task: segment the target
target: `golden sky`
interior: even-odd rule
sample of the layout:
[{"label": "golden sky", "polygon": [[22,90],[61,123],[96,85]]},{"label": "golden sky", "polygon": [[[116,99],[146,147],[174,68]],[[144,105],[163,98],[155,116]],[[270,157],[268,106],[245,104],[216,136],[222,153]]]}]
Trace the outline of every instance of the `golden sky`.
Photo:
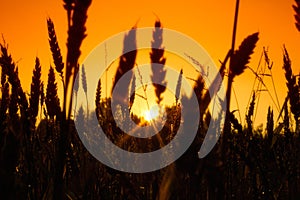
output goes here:
[{"label": "golden sky", "polygon": [[[234,0],[221,1],[209,0],[164,1],[160,0],[143,1],[139,0],[115,1],[116,0],[106,1],[94,0],[88,12],[87,32],[88,36],[83,42],[81,61],[85,58],[94,47],[109,37],[122,31],[128,30],[139,20],[138,27],[148,27],[153,25],[156,18],[155,14],[159,17],[164,27],[179,31],[193,38],[205,48],[219,67],[219,60],[223,60],[231,44],[232,30],[235,4]],[[46,83],[47,73],[52,60],[48,42],[46,18],[51,17],[54,22],[60,46],[64,56],[66,51],[67,24],[66,13],[62,6],[63,1],[57,0],[47,1],[29,0],[25,1],[19,0],[2,1],[0,5],[0,31],[9,45],[9,49],[18,65],[20,77],[25,90],[29,90],[33,66],[36,55],[40,58],[43,69],[43,79]],[[250,64],[252,68],[256,69],[263,46],[269,47],[269,55],[274,64],[272,69],[280,104],[282,104],[286,95],[286,89],[284,75],[282,68],[282,48],[284,43],[290,54],[294,73],[300,73],[300,33],[295,29],[294,21],[293,0],[241,0],[240,4],[236,48],[246,36],[258,31],[260,39]],[[235,79],[234,86],[243,120],[245,110],[250,97],[253,83],[255,76],[248,71]],[[260,123],[266,119],[266,113],[268,105],[273,106],[277,118],[276,107],[267,93],[262,91],[259,102],[256,122]],[[265,80],[272,96],[275,98],[273,86],[266,76]],[[237,108],[234,98],[232,98],[232,110]]]}]

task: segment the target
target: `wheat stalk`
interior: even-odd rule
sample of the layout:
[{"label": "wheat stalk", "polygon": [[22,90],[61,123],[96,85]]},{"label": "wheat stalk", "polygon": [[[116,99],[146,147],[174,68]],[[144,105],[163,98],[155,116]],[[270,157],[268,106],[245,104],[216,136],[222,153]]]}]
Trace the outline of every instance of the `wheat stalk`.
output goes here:
[{"label": "wheat stalk", "polygon": [[182,83],[182,79],[183,71],[181,68],[180,73],[181,74],[179,74],[177,83],[175,93],[175,103],[176,107],[178,105],[178,101],[180,96],[181,87]]},{"label": "wheat stalk", "polygon": [[88,102],[87,87],[87,83],[86,76],[85,67],[86,66],[82,65],[82,72],[81,74],[82,86],[85,94],[87,106],[87,119],[89,116],[89,111]]},{"label": "wheat stalk", "polygon": [[70,27],[71,23],[71,18],[72,12],[74,8],[75,0],[62,0],[64,1],[64,5],[63,5],[65,10],[67,11],[68,28]]},{"label": "wheat stalk", "polygon": [[[43,106],[45,99],[44,87],[44,83],[42,82],[41,81],[40,88],[40,104],[41,110],[43,110]],[[40,119],[42,119],[42,113],[44,112],[41,112],[40,115]]]},{"label": "wheat stalk", "polygon": [[290,135],[290,130],[289,115],[288,108],[287,104],[285,104],[284,109],[284,123],[283,121],[284,125],[284,133],[286,137],[289,137]]},{"label": "wheat stalk", "polygon": [[283,59],[283,68],[285,71],[285,76],[287,83],[286,83],[288,90],[288,95],[290,102],[290,108],[292,113],[293,113],[296,123],[296,132],[299,132],[300,130],[300,124],[299,126],[300,121],[299,116],[300,118],[300,98],[299,89],[296,81],[296,77],[297,76],[293,75],[291,64],[291,61],[289,57],[288,52],[284,46]]},{"label": "wheat stalk", "polygon": [[246,116],[246,119],[248,127],[247,126],[249,134],[253,133],[252,132],[252,122],[253,124],[252,118],[254,113],[255,105],[255,92],[253,92],[252,99],[252,100],[249,107],[248,112]]},{"label": "wheat stalk", "polygon": [[48,32],[50,48],[54,62],[56,71],[60,74],[62,80],[63,82],[63,72],[64,64],[62,60],[62,57],[60,47],[59,47],[57,38],[54,25],[52,20],[50,19],[52,18],[48,18],[47,21],[48,28]]},{"label": "wheat stalk", "polygon": [[8,48],[5,46],[1,44],[0,43],[1,54],[2,52],[0,59],[0,65],[2,68],[2,73],[6,74],[8,76],[8,80],[11,85],[17,89],[18,99],[18,103],[20,107],[21,115],[22,119],[27,121],[29,119],[28,108],[28,104],[26,96],[21,86],[20,80],[18,76],[15,64],[12,59],[11,55],[8,54]]},{"label": "wheat stalk", "polygon": [[86,95],[87,95],[87,83],[86,76],[85,67],[86,66],[82,65],[82,75],[81,73],[82,83],[83,89]]},{"label": "wheat stalk", "polygon": [[136,93],[136,95],[140,97],[146,101],[147,107],[149,111],[150,109],[150,108],[147,95],[147,85],[148,84],[144,85],[143,80],[143,78],[140,71],[138,66],[137,65],[137,70],[139,78],[140,83],[141,83],[144,94],[144,96],[140,95]]},{"label": "wheat stalk", "polygon": [[199,105],[203,94],[203,91],[205,87],[205,82],[201,75],[199,75],[197,79],[196,81],[195,79],[195,83],[193,87],[195,93],[199,102]]},{"label": "wheat stalk", "polygon": [[7,82],[5,82],[2,87],[1,90],[1,96],[2,94],[1,98],[0,117],[1,131],[4,126],[5,128],[4,123],[7,117],[6,111],[7,112],[9,100],[9,83]]},{"label": "wheat stalk", "polygon": [[41,67],[40,62],[38,58],[36,58],[35,65],[35,67],[33,71],[32,81],[31,86],[29,102],[30,106],[29,108],[30,112],[30,116],[33,127],[34,126],[36,121],[36,117],[38,113],[39,103],[40,92],[41,82]]},{"label": "wheat stalk", "polygon": [[122,76],[133,68],[135,64],[136,56],[137,53],[136,48],[137,48],[136,43],[136,27],[134,27],[126,34],[125,34],[123,42],[123,53],[121,57],[120,58],[119,65],[116,74],[115,73],[113,88],[114,88],[119,80]]},{"label": "wheat stalk", "polygon": [[243,71],[249,66],[247,66],[250,60],[250,57],[252,53],[253,55],[254,49],[259,38],[258,37],[258,33],[254,33],[243,40],[243,41],[239,47],[239,48],[237,51],[236,50],[232,56],[230,66],[230,74],[233,78],[243,73]]},{"label": "wheat stalk", "polygon": [[74,85],[75,78],[77,75],[79,69],[78,60],[81,53],[80,48],[83,41],[86,36],[86,28],[85,24],[87,19],[87,11],[91,3],[91,0],[82,0],[80,1],[68,1],[68,4],[64,5],[71,5],[71,11],[67,42],[67,50],[66,73],[65,82],[64,99],[63,112],[66,118],[66,119],[70,119],[71,110],[72,102],[72,93]]},{"label": "wheat stalk", "polygon": [[273,109],[272,111],[271,107],[268,108],[267,119],[267,128],[266,128],[267,130],[267,134],[269,139],[272,139],[272,136],[274,132],[273,129],[274,131],[274,124],[273,113]]},{"label": "wheat stalk", "polygon": [[[34,176],[34,172],[32,170],[32,161],[33,163],[32,148],[33,148],[32,141],[33,136],[30,127],[30,118],[27,98],[21,86],[20,80],[18,74],[18,69],[12,59],[11,55],[8,54],[8,50],[7,46],[0,44],[1,53],[0,60],[0,65],[2,68],[2,73],[8,76],[8,82],[11,84],[14,97],[13,101],[10,102],[10,115],[14,120],[18,120],[20,125],[20,129],[19,131],[25,134],[19,134],[22,139],[24,138],[24,152],[25,150],[24,156],[26,161],[28,173]],[[28,177],[25,184],[30,185],[35,185],[34,179],[32,177]],[[19,118],[17,112],[19,107],[20,113],[20,120],[17,119]],[[28,194],[32,193],[32,188],[28,188]]]},{"label": "wheat stalk", "polygon": [[[136,27],[134,27],[126,34],[125,34],[123,42],[123,53],[120,58],[119,63],[119,65],[115,75],[114,80],[112,91],[118,91],[114,93],[118,96],[113,97],[115,102],[116,102],[116,104],[124,105],[124,100],[128,98],[130,83],[132,76],[132,71],[130,71],[134,68],[136,59],[137,52],[136,49],[137,49],[136,42]],[[126,74],[127,79],[123,78],[122,83],[117,85],[117,83],[120,79],[127,72],[128,76]],[[128,105],[125,106],[128,107]]]},{"label": "wheat stalk", "polygon": [[[202,98],[201,99],[201,94],[198,94],[197,97],[199,102],[200,108],[200,114],[203,116],[211,101],[211,98],[216,95],[219,90],[220,90],[225,73],[226,65],[231,55],[231,51],[228,51],[228,52],[223,62],[221,62],[221,66],[218,73],[211,84],[210,83],[210,88],[204,93]],[[203,83],[202,90],[204,89],[204,81]],[[212,90],[212,94],[210,93]]]},{"label": "wheat stalk", "polygon": [[96,110],[96,114],[98,118],[98,119],[102,116],[101,103],[101,79],[99,79],[97,86],[96,93],[95,102]]},{"label": "wheat stalk", "polygon": [[267,64],[268,68],[270,72],[272,82],[273,88],[275,94],[277,105],[276,107],[279,109],[280,105],[278,97],[277,92],[274,81],[272,70],[273,62],[271,62],[269,57],[268,54],[268,50],[264,47],[263,49],[264,53],[265,61]]},{"label": "wheat stalk", "polygon": [[77,105],[78,92],[79,88],[79,82],[80,78],[79,74],[80,74],[78,71],[77,77],[74,82],[74,85],[73,90],[75,95],[75,99],[74,112],[74,117],[75,117]]},{"label": "wheat stalk", "polygon": [[[14,87],[11,87],[11,93],[9,103],[9,116],[12,123],[18,123],[19,116],[18,115],[19,106],[18,103],[18,88]],[[18,74],[18,67],[16,70],[16,74]]]},{"label": "wheat stalk", "polygon": [[85,25],[87,18],[87,11],[91,3],[91,0],[78,0],[70,1],[65,0],[65,7],[67,11],[68,17],[68,29],[67,48],[67,52],[65,72],[65,79],[63,109],[63,115],[61,126],[61,135],[59,143],[58,152],[59,152],[58,157],[59,162],[57,168],[54,178],[54,199],[63,199],[65,195],[64,186],[64,169],[66,162],[66,156],[69,134],[69,129],[73,96],[72,94],[73,92],[74,82],[77,75],[79,69],[78,60],[81,53],[80,48],[83,41],[86,36],[86,29]]},{"label": "wheat stalk", "polygon": [[46,91],[46,97],[45,101],[48,115],[49,115],[51,119],[54,119],[54,115],[58,117],[60,113],[60,104],[59,99],[57,93],[57,84],[55,80],[55,75],[54,70],[52,66],[51,65],[49,70],[48,77],[48,81]]},{"label": "wheat stalk", "polygon": [[8,106],[9,100],[9,83],[7,81],[7,77],[5,73],[3,68],[1,68],[1,94],[0,111],[0,129],[2,134],[5,128],[5,123],[7,116],[6,114]]},{"label": "wheat stalk", "polygon": [[300,0],[295,0],[296,5],[293,5],[293,8],[295,12],[296,12],[294,16],[296,21],[295,25],[298,31],[300,31]]},{"label": "wheat stalk", "polygon": [[234,115],[234,112],[236,111],[231,111],[229,116],[231,124],[232,124],[234,129],[238,130],[238,133],[242,133],[243,132],[242,127],[242,126],[238,120]]},{"label": "wheat stalk", "polygon": [[[228,132],[229,133],[231,129],[230,124],[229,118],[230,108],[231,92],[232,88],[232,84],[235,76],[242,74],[245,69],[246,69],[250,59],[251,54],[252,54],[258,40],[258,33],[255,33],[251,35],[244,39],[240,46],[238,50],[234,51],[235,35],[235,27],[234,29],[232,45],[230,62],[229,66],[228,83],[226,94],[226,106],[227,110],[224,128],[224,132]],[[237,0],[236,14],[235,21],[235,26],[236,26],[238,7],[239,1]]]},{"label": "wheat stalk", "polygon": [[151,50],[150,54],[151,64],[152,74],[151,78],[154,88],[155,88],[156,100],[156,101],[159,105],[163,98],[161,97],[162,93],[166,90],[166,86],[167,82],[165,79],[166,73],[166,69],[165,71],[164,67],[166,60],[167,59],[163,56],[164,52],[164,47],[162,46],[163,36],[163,30],[161,26],[161,22],[159,20],[155,22],[155,28],[153,32],[153,39],[151,43],[152,50]]},{"label": "wheat stalk", "polygon": [[134,74],[133,73],[133,77],[131,81],[131,90],[129,100],[129,112],[130,112],[134,102],[135,98],[136,82],[136,78]]}]

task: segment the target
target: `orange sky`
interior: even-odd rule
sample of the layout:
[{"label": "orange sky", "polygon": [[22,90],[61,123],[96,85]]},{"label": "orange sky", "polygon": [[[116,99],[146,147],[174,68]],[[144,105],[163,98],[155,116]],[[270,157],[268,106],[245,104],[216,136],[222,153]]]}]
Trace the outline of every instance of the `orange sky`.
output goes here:
[{"label": "orange sky", "polygon": [[[125,1],[99,1],[94,0],[88,12],[87,32],[88,36],[83,42],[81,62],[94,47],[107,38],[115,34],[130,28],[140,19],[138,26],[142,27],[153,26],[156,17],[153,13],[157,14],[161,20],[164,27],[176,30],[190,36],[200,43],[208,52],[219,67],[219,60],[223,60],[231,44],[233,19],[235,4],[234,0],[221,1],[211,0],[159,1],[158,0],[146,1],[129,0]],[[47,36],[46,18],[51,17],[54,22],[60,46],[64,56],[66,49],[66,37],[67,27],[66,14],[62,6],[62,1],[58,0],[46,1],[30,0],[24,1],[18,0],[2,1],[0,5],[0,31],[9,45],[9,49],[18,65],[22,84],[25,90],[29,89],[35,56],[40,57],[43,68],[43,80],[46,81],[49,66],[52,62]],[[282,47],[284,43],[289,51],[292,62],[294,73],[300,73],[300,58],[298,54],[300,50],[300,34],[294,26],[293,0],[267,0],[263,1],[255,0],[241,0],[237,34],[237,47],[247,35],[260,31],[260,39],[251,63],[251,67],[256,69],[263,46],[269,46],[269,56],[274,63],[273,72],[280,104],[283,103],[286,92],[285,80],[282,68]],[[238,96],[238,101],[243,120],[245,111],[251,92],[254,76],[248,71],[235,79],[234,88]],[[262,93],[258,108],[259,109],[256,120],[257,124],[266,120],[267,105],[270,105],[276,109],[267,93]],[[275,99],[271,82],[265,79],[271,93]],[[231,110],[238,108],[233,97]],[[277,111],[274,116],[277,117]]]}]

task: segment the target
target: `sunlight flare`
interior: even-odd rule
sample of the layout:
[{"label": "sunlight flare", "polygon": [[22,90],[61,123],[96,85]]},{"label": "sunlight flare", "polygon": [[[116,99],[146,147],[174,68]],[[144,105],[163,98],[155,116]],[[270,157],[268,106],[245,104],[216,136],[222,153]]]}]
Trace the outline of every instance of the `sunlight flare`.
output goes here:
[{"label": "sunlight flare", "polygon": [[144,119],[148,121],[151,121],[159,116],[159,108],[156,104],[155,106],[153,106],[149,109],[151,110],[147,110],[143,112]]}]

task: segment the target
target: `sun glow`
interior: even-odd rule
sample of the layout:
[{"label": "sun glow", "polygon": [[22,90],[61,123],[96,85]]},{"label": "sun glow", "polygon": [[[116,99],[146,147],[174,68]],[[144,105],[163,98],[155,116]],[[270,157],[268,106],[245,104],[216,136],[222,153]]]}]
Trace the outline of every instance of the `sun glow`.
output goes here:
[{"label": "sun glow", "polygon": [[153,106],[149,109],[151,110],[147,110],[143,112],[143,116],[145,120],[150,121],[158,117],[159,115],[159,107],[157,106]]}]

